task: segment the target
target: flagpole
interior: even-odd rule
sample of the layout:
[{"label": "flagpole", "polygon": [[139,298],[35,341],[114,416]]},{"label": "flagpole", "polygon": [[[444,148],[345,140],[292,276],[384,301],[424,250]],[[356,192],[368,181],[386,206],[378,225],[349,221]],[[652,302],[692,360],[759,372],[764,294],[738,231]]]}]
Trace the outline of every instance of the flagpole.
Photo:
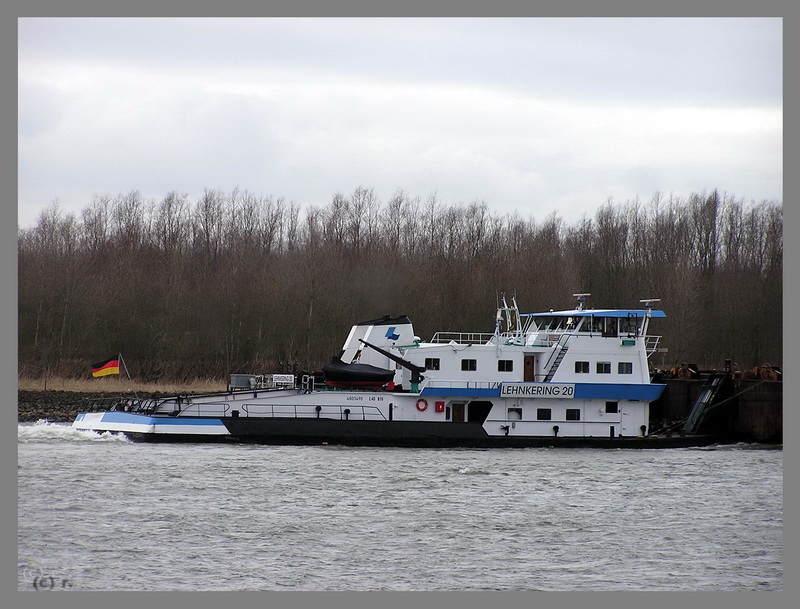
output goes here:
[{"label": "flagpole", "polygon": [[[122,356],[121,351],[118,355],[119,359],[122,363],[130,383],[132,384],[132,380],[126,364],[123,357]],[[135,398],[137,402],[139,401],[138,394],[135,389],[132,389]]]},{"label": "flagpole", "polygon": [[127,368],[127,366],[122,356],[121,351],[118,355],[119,360],[122,362],[127,376],[130,382],[132,383],[132,381],[131,377]]}]

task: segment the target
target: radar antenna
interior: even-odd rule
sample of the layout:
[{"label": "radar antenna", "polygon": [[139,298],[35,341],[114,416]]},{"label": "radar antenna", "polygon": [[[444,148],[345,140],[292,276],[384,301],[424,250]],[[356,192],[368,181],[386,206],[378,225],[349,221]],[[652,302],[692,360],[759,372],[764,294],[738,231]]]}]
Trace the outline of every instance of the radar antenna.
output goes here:
[{"label": "radar antenna", "polygon": [[591,293],[576,293],[572,296],[577,297],[578,301],[578,305],[576,309],[579,310],[584,310],[584,304],[586,300],[586,297],[591,296]]},{"label": "radar antenna", "polygon": [[661,299],[655,298],[653,299],[641,299],[640,302],[645,304],[646,309],[647,311],[645,316],[649,318],[651,316],[651,312],[655,303],[660,302]]}]

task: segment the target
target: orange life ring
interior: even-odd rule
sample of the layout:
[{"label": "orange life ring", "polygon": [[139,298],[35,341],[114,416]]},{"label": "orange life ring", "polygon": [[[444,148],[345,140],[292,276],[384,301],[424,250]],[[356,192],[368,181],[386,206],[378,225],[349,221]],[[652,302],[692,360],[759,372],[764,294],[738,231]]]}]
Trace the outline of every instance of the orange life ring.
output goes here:
[{"label": "orange life ring", "polygon": [[421,412],[425,411],[428,407],[428,402],[424,399],[418,399],[416,403],[416,408]]}]

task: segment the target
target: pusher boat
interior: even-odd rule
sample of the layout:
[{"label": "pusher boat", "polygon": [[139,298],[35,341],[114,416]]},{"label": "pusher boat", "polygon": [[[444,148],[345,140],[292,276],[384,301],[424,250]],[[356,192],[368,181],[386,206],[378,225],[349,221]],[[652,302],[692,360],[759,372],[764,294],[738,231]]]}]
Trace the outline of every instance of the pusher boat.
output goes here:
[{"label": "pusher boat", "polygon": [[378,318],[353,325],[340,353],[317,375],[232,375],[228,392],[199,395],[183,395],[157,399],[117,399],[98,411],[79,413],[72,425],[75,429],[123,433],[135,441],[219,441],[293,445],[402,446],[425,447],[497,447],[580,446],[649,448],[709,444],[715,440],[710,436],[684,434],[652,435],[648,407],[663,392],[665,385],[651,382],[648,358],[656,350],[660,337],[648,334],[650,320],[667,316],[655,306],[659,299],[642,300],[640,309],[587,309],[586,294],[575,294],[579,301],[574,309],[521,314],[514,297],[509,305],[504,297],[497,310],[493,333],[437,332],[429,342],[419,340],[407,316]]}]

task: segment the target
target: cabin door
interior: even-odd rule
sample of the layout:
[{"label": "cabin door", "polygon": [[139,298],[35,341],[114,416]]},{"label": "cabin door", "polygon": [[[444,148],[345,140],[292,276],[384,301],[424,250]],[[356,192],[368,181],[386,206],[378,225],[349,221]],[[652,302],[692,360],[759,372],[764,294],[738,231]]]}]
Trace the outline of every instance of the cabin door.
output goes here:
[{"label": "cabin door", "polygon": [[535,378],[535,356],[531,355],[526,355],[524,358],[524,382],[534,382]]},{"label": "cabin door", "polygon": [[640,434],[641,430],[637,429],[635,425],[636,421],[634,415],[632,405],[627,405],[621,404],[622,411],[621,416],[620,435],[626,436],[631,435],[635,436]]},{"label": "cabin door", "polygon": [[465,403],[459,403],[457,402],[452,404],[452,422],[465,422]]}]

